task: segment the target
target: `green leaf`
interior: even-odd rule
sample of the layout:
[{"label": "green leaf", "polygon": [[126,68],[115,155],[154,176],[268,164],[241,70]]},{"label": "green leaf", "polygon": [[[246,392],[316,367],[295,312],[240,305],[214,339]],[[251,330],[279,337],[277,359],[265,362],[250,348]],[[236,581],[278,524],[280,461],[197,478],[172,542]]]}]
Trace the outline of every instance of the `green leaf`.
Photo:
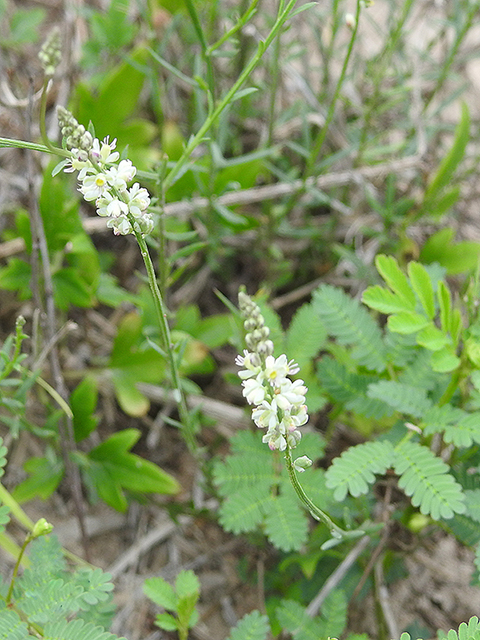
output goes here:
[{"label": "green leaf", "polygon": [[409,284],[406,276],[400,268],[396,259],[392,256],[386,256],[381,254],[376,257],[375,262],[378,271],[387,284],[392,290],[397,295],[404,300],[405,304],[409,305],[410,310],[414,310],[416,306],[416,299],[413,291]]},{"label": "green leaf", "polygon": [[365,308],[356,301],[348,296],[340,289],[327,285],[321,285],[313,294],[312,304],[329,334],[335,337],[340,344],[353,347],[351,355],[353,359],[370,370],[383,371],[386,366],[386,350],[382,338],[381,330]]},{"label": "green leaf", "polygon": [[340,501],[344,499],[348,493],[355,497],[368,493],[369,485],[375,481],[375,474],[383,474],[392,464],[394,457],[394,451],[392,445],[386,441],[375,441],[351,447],[334,459],[332,465],[326,470],[326,483],[328,488],[334,489],[334,499]]},{"label": "green leaf", "polygon": [[412,312],[403,312],[393,315],[388,318],[388,327],[390,331],[406,335],[422,330],[430,324],[430,321],[424,316],[418,313]]},{"label": "green leaf", "polygon": [[168,613],[161,613],[156,616],[155,621],[155,625],[167,631],[176,631],[178,628],[178,620],[172,615]]},{"label": "green leaf", "polygon": [[177,599],[175,592],[172,586],[161,577],[153,577],[145,580],[143,587],[144,594],[157,605],[171,611],[176,611]]},{"label": "green leaf", "polygon": [[27,10],[17,6],[11,15],[10,24],[10,43],[17,47],[22,44],[38,42],[40,27],[45,18],[46,13],[44,7],[29,7]]},{"label": "green leaf", "polygon": [[462,110],[461,117],[456,129],[454,141],[450,150],[444,157],[435,175],[428,186],[425,193],[424,204],[425,207],[429,206],[429,203],[436,200],[440,194],[442,190],[450,184],[454,173],[464,156],[466,146],[470,138],[470,118],[468,108],[466,104],[462,102]]},{"label": "green leaf", "polygon": [[165,368],[165,360],[151,347],[141,350],[139,346],[142,340],[142,318],[133,311],[122,318],[114,342],[107,371],[110,376],[116,392],[119,403],[125,412],[133,416],[141,416],[148,412],[150,404],[148,399],[137,390],[136,386],[139,382],[158,383],[162,381]]},{"label": "green leaf", "polygon": [[389,380],[382,380],[369,385],[367,393],[369,397],[384,401],[397,411],[419,418],[433,405],[427,397],[426,391],[424,389],[412,386],[407,384]]},{"label": "green leaf", "polygon": [[26,622],[23,622],[19,616],[15,611],[0,608],[0,640],[30,640],[34,636],[30,636]]},{"label": "green leaf", "polygon": [[441,326],[444,333],[451,332],[452,324],[453,311],[450,291],[447,285],[443,281],[439,281],[437,294],[440,308],[440,316]]},{"label": "green leaf", "polygon": [[94,298],[91,288],[76,269],[70,267],[66,267],[59,270],[53,275],[54,293],[55,304],[62,310],[67,310],[70,305],[72,305],[83,308],[88,308],[94,306]]},{"label": "green leaf", "polygon": [[44,500],[48,499],[57,488],[64,474],[64,465],[61,459],[53,459],[51,457],[32,457],[28,459],[24,465],[24,468],[31,476],[16,486],[12,492],[13,497],[20,503],[28,501],[35,497],[39,497]]},{"label": "green leaf", "polygon": [[343,633],[345,629],[347,621],[347,600],[344,592],[340,589],[334,589],[326,598],[321,608],[321,625],[324,630],[324,636],[334,637],[340,637]]},{"label": "green leaf", "polygon": [[300,640],[316,640],[330,637],[325,634],[325,630],[318,622],[318,618],[313,619],[307,615],[304,607],[294,600],[282,600],[280,606],[276,609],[275,614],[282,627]]},{"label": "green leaf", "polygon": [[417,295],[428,318],[433,319],[435,315],[434,292],[430,276],[424,266],[417,262],[413,261],[408,264],[408,272],[411,285]]},{"label": "green leaf", "polygon": [[390,407],[382,400],[378,400],[367,397],[367,389],[372,380],[371,376],[357,374],[349,372],[344,365],[328,357],[323,357],[317,365],[318,375],[321,383],[334,400],[345,405],[346,408],[367,417],[372,417],[379,419],[393,413]]},{"label": "green leaf", "polygon": [[87,375],[77,386],[72,393],[70,397],[70,403],[73,414],[73,425],[75,437],[75,441],[78,442],[86,438],[97,426],[99,418],[93,415],[97,405],[98,397],[98,390],[96,378]]},{"label": "green leaf", "polygon": [[90,623],[85,623],[81,618],[69,621],[62,620],[54,623],[47,623],[44,628],[43,638],[46,640],[79,640],[81,637],[81,640],[126,640],[123,638],[119,638],[113,634],[106,632],[103,628]]},{"label": "green leaf", "polygon": [[326,338],[326,332],[322,324],[318,322],[318,316],[313,305],[309,304],[304,304],[295,314],[293,317],[286,335],[286,344],[285,351],[292,356],[301,369],[308,366],[313,358],[317,355],[324,343]]},{"label": "green leaf", "polygon": [[221,505],[218,511],[220,523],[224,529],[238,535],[238,534],[255,530],[259,524],[263,521],[264,513],[263,508],[272,498],[262,490],[257,491],[256,487],[252,487],[248,492],[235,493],[227,498]]},{"label": "green leaf", "polygon": [[432,351],[437,351],[446,346],[449,342],[449,338],[439,329],[432,323],[418,332],[416,339],[418,344]]},{"label": "green leaf", "polygon": [[480,523],[480,489],[476,489],[472,490],[465,490],[466,514],[475,521]]},{"label": "green leaf", "polygon": [[299,505],[298,500],[295,495],[282,495],[271,499],[262,506],[266,514],[264,526],[266,534],[273,545],[284,552],[298,550],[306,543],[308,534],[308,520]]},{"label": "green leaf", "polygon": [[369,307],[385,314],[390,314],[405,311],[411,311],[411,304],[395,293],[379,285],[375,285],[367,288],[362,295],[362,301]]},{"label": "green leaf", "polygon": [[3,289],[11,291],[17,291],[20,299],[25,300],[31,298],[31,266],[26,262],[18,258],[11,258],[8,262],[7,266],[0,268],[0,289]]},{"label": "green leaf", "polygon": [[175,583],[175,589],[178,597],[181,598],[200,593],[200,583],[198,578],[192,570],[182,570],[177,576]]},{"label": "green leaf", "polygon": [[89,456],[92,459],[100,461],[108,460],[112,459],[120,454],[125,453],[137,442],[140,437],[141,433],[138,429],[129,428],[131,429],[124,429],[115,433],[102,443],[90,451]]},{"label": "green leaf", "polygon": [[476,268],[478,264],[480,253],[480,243],[472,241],[457,242],[453,242],[454,230],[450,227],[446,227],[441,229],[432,235],[425,243],[420,252],[420,258],[423,262],[428,264],[436,262],[443,266],[447,271],[447,275],[454,275],[470,271]]},{"label": "green leaf", "polygon": [[465,498],[461,487],[448,472],[449,468],[442,460],[434,455],[428,448],[417,443],[406,441],[395,449],[394,466],[396,473],[400,475],[399,486],[411,499],[413,506],[419,507],[421,512],[425,515],[429,515],[435,520],[452,518],[455,513],[464,513],[466,509],[465,504]]},{"label": "green leaf", "polygon": [[255,450],[251,456],[242,454],[234,456],[230,456],[223,462],[219,460],[215,462],[213,474],[215,484],[219,487],[220,494],[226,497],[236,492],[245,490],[245,488],[255,487],[256,493],[260,498],[260,491],[267,497],[269,494],[271,485],[276,480],[276,476],[273,466],[274,462],[270,451],[266,445],[262,443],[265,455],[258,455]]},{"label": "green leaf", "polygon": [[263,615],[258,611],[253,611],[242,618],[237,625],[231,632],[227,640],[266,640],[269,629],[268,619],[267,616]]},{"label": "green leaf", "polygon": [[[149,56],[147,47],[140,45],[130,54],[128,59],[113,69],[103,81],[97,96],[81,83],[77,84],[74,111],[79,122],[87,127],[89,121],[94,122],[96,137],[102,139],[113,132],[118,136],[121,131],[124,121],[133,114],[139,103],[139,97],[145,81],[145,73],[140,69]],[[117,147],[121,150],[126,143],[131,141],[120,136]]]},{"label": "green leaf", "polygon": [[431,358],[431,365],[433,370],[442,373],[447,373],[458,368],[461,362],[459,357],[456,355],[451,347],[445,347],[440,350],[433,352]]}]

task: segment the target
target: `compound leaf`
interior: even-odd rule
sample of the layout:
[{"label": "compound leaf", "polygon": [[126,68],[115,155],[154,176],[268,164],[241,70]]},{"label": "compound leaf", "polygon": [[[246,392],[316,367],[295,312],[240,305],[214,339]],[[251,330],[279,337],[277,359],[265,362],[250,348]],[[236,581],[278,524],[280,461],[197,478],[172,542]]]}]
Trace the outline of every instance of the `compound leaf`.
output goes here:
[{"label": "compound leaf", "polygon": [[264,514],[262,507],[269,502],[270,498],[261,487],[259,491],[253,485],[247,492],[238,492],[231,495],[223,502],[219,508],[219,521],[224,529],[236,534],[242,533],[253,530],[262,522]]},{"label": "compound leaf", "polygon": [[242,618],[234,629],[232,629],[231,633],[227,640],[265,640],[270,629],[267,616],[263,615],[258,611],[253,611]]},{"label": "compound leaf", "polygon": [[336,338],[339,344],[353,347],[351,357],[369,370],[382,371],[386,368],[386,349],[384,345],[380,328],[367,311],[359,302],[346,295],[341,289],[328,285],[321,285],[313,295],[312,303],[316,312],[321,319],[328,333]]},{"label": "compound leaf", "polygon": [[269,539],[274,546],[284,551],[288,551],[299,550],[307,540],[308,530],[308,521],[304,513],[303,513],[295,496],[283,495],[273,498],[263,506],[266,513],[265,522],[265,531]]},{"label": "compound leaf", "polygon": [[375,258],[375,264],[378,271],[387,284],[396,295],[400,297],[412,312],[416,306],[416,300],[414,292],[410,285],[406,276],[399,266],[397,260],[392,256],[388,256],[381,254]]},{"label": "compound leaf", "polygon": [[380,442],[369,442],[351,447],[334,460],[332,464],[326,471],[326,483],[328,488],[334,489],[334,498],[338,501],[343,500],[348,492],[355,497],[367,493],[369,486],[375,479],[375,474],[383,474],[392,464],[394,457],[394,451],[392,446],[388,441]]},{"label": "compound leaf", "polygon": [[386,402],[390,406],[397,411],[416,417],[422,417],[425,412],[433,405],[428,398],[424,389],[412,386],[407,384],[389,380],[381,380],[370,384],[367,391],[367,395],[372,398]]},{"label": "compound leaf", "polygon": [[441,459],[436,456],[427,448],[417,443],[408,441],[395,448],[394,463],[395,472],[400,475],[399,486],[411,499],[413,506],[419,507],[421,512],[425,515],[429,515],[436,520],[443,518],[447,519],[452,518],[455,513],[465,513],[465,497],[460,486],[448,472],[449,468]]}]

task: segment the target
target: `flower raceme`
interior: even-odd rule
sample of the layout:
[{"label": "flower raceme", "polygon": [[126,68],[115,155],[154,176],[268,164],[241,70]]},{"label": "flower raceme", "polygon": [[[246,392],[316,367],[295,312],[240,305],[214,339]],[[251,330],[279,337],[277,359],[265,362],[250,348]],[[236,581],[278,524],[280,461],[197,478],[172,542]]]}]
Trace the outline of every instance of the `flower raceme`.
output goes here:
[{"label": "flower raceme", "polygon": [[66,145],[72,155],[66,163],[64,171],[70,173],[78,170],[79,190],[86,201],[95,201],[98,216],[109,218],[107,225],[117,235],[125,235],[136,232],[144,235],[151,232],[154,225],[152,215],[146,211],[150,203],[149,193],[136,182],[128,189],[128,185],[136,176],[136,168],[129,159],[120,160],[120,154],[115,150],[116,140],[110,142],[108,136],[101,142],[95,138],[79,124],[68,110],[58,107],[58,119]]},{"label": "flower raceme", "polygon": [[[248,403],[253,405],[252,418],[255,424],[266,431],[262,439],[271,449],[283,451],[288,448],[295,448],[302,436],[298,429],[308,421],[307,407],[304,401],[307,389],[302,380],[291,380],[289,376],[299,373],[299,366],[292,360],[288,361],[286,355],[282,354],[276,359],[273,355],[273,343],[268,339],[269,331],[265,324],[259,308],[243,290],[239,292],[239,304],[240,310],[245,319],[244,325],[247,331],[245,339],[249,350],[245,350],[243,356],[239,355],[234,362],[241,368],[238,375],[242,379],[243,393]],[[295,470],[302,471],[312,463],[304,456],[294,462]]]}]

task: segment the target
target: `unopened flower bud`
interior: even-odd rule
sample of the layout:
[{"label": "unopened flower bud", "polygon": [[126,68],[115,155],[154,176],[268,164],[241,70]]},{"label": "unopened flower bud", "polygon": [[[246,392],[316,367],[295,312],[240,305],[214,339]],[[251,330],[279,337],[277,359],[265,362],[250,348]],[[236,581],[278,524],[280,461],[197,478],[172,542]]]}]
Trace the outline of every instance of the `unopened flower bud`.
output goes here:
[{"label": "unopened flower bud", "polygon": [[294,467],[297,472],[303,472],[312,465],[312,461],[306,456],[301,456],[294,461]]},{"label": "unopened flower bud", "polygon": [[53,76],[56,68],[61,60],[61,37],[59,27],[55,27],[51,32],[42,47],[38,55],[45,73],[48,77]]},{"label": "unopened flower bud", "polygon": [[356,24],[355,16],[351,13],[347,13],[345,16],[345,23],[348,28],[352,30],[355,28]]},{"label": "unopened flower bud", "polygon": [[48,535],[53,529],[53,525],[47,522],[46,518],[40,518],[35,524],[31,533],[31,538],[37,538],[43,535]]}]

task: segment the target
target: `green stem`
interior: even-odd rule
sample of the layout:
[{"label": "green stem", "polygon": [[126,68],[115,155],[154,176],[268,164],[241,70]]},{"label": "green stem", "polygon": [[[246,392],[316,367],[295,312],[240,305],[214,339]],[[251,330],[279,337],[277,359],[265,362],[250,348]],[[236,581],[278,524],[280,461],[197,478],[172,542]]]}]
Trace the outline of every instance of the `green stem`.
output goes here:
[{"label": "green stem", "polygon": [[203,140],[205,135],[218,118],[223,111],[230,103],[237,92],[259,63],[262,58],[265,51],[270,45],[278,34],[286,21],[297,0],[290,0],[286,8],[279,13],[272,29],[264,41],[259,42],[257,50],[236,81],[207,118],[196,134],[190,140],[179,159],[165,179],[164,184],[164,189],[165,193],[182,171],[185,165],[188,161],[192,152]]},{"label": "green stem", "polygon": [[51,153],[56,153],[56,147],[54,147],[48,138],[46,128],[46,119],[47,97],[47,91],[48,85],[50,78],[46,77],[44,80],[42,91],[40,106],[39,123],[40,131],[42,139],[44,143]]},{"label": "green stem", "polygon": [[34,143],[26,141],[1,137],[0,138],[0,148],[22,148],[61,156],[66,158],[71,157],[71,153],[68,152],[61,148],[52,146],[48,147],[42,144]]},{"label": "green stem", "polygon": [[34,525],[33,521],[30,519],[10,493],[8,492],[2,484],[0,484],[0,502],[8,506],[11,512],[17,520],[19,522],[28,530],[30,531],[33,529]]},{"label": "green stem", "polygon": [[206,65],[207,71],[207,82],[209,90],[213,100],[215,99],[215,87],[214,72],[211,58],[209,54],[209,50],[199,17],[194,2],[191,0],[184,0],[191,19],[201,47],[202,53],[202,57]]},{"label": "green stem", "polygon": [[15,581],[18,574],[19,569],[21,562],[23,556],[27,546],[33,538],[30,532],[25,538],[21,548],[13,570],[12,576],[6,598],[5,600],[7,605],[9,605],[12,598]]},{"label": "green stem", "polygon": [[352,532],[345,531],[336,525],[327,514],[315,505],[306,494],[298,480],[294,467],[291,455],[291,451],[288,446],[284,454],[291,483],[300,500],[306,507],[312,516],[318,521],[323,521],[329,529],[333,537],[338,538],[338,539],[351,536]]},{"label": "green stem", "polygon": [[315,164],[325,141],[330,125],[334,117],[336,107],[352,53],[357,34],[361,7],[360,0],[357,0],[355,20],[346,55],[344,59],[340,75],[337,81],[333,97],[330,103],[324,125],[323,125],[307,159],[306,166],[302,177],[304,181],[313,174],[314,170]]},{"label": "green stem", "polygon": [[[174,389],[174,393],[178,406],[180,416],[180,420],[184,428],[183,433],[188,447],[191,452],[195,451],[196,445],[191,417],[186,402],[184,394],[181,387],[181,382],[173,345],[171,341],[170,330],[167,317],[167,310],[160,289],[158,285],[155,270],[148,249],[146,242],[141,233],[134,231],[141,253],[146,268],[149,284],[152,294],[159,324],[161,341],[161,345],[169,364]],[[134,229],[134,222],[133,217],[130,221]]]}]

